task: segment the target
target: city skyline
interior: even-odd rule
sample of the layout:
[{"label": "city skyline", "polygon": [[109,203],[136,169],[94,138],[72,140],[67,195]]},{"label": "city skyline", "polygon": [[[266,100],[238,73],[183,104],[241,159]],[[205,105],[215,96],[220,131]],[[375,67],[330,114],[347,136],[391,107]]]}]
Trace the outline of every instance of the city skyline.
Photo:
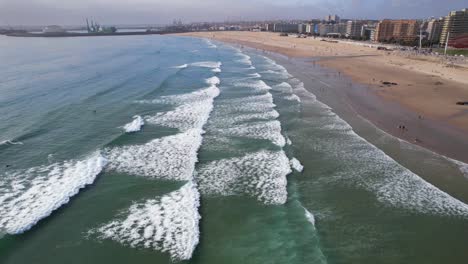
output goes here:
[{"label": "city skyline", "polygon": [[329,14],[337,14],[344,18],[357,19],[373,19],[422,18],[446,16],[450,10],[457,10],[468,7],[468,0],[449,0],[445,1],[425,0],[419,0],[408,2],[397,0],[337,0],[327,1],[323,0],[283,1],[242,0],[234,2],[225,0],[216,1],[208,0],[201,3],[193,1],[175,0],[170,2],[155,0],[136,0],[131,3],[121,0],[98,0],[94,1],[88,0],[68,2],[53,0],[18,0],[14,2],[4,0],[0,0],[0,25],[44,25],[51,24],[74,25],[83,24],[83,19],[90,16],[104,24],[168,24],[174,19],[180,19],[184,22],[203,22],[253,20],[304,19],[321,18]]}]

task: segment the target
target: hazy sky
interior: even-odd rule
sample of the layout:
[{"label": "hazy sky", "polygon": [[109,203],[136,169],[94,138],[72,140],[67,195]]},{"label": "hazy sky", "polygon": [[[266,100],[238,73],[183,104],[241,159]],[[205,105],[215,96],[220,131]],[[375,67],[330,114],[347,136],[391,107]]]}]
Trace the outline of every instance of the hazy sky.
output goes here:
[{"label": "hazy sky", "polygon": [[167,23],[175,19],[181,19],[185,22],[208,21],[281,19],[296,18],[300,19],[321,18],[328,14],[336,14],[346,18],[372,18],[376,19],[391,18],[421,18],[446,15],[450,10],[457,10],[468,7],[468,0],[268,0],[128,0],[0,0],[0,24],[23,25],[36,25],[57,24],[74,25],[83,24],[86,17],[94,18],[103,24],[154,24]]}]

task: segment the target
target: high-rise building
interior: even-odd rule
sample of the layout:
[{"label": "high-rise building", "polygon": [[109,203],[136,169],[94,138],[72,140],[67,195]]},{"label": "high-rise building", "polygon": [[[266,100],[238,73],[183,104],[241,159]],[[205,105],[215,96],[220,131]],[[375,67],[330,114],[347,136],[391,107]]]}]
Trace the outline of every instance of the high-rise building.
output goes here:
[{"label": "high-rise building", "polygon": [[274,26],[274,32],[295,33],[298,33],[298,24],[288,23],[275,23]]},{"label": "high-rise building", "polygon": [[345,36],[346,32],[347,24],[343,23],[335,24],[322,24],[324,23],[320,24],[319,23],[318,32],[320,36],[324,36],[332,34],[336,37],[337,36]]},{"label": "high-rise building", "polygon": [[366,24],[362,26],[361,33],[360,37],[364,40],[372,40],[373,42],[375,35],[375,29],[376,29],[374,25],[373,25]]},{"label": "high-rise building", "polygon": [[314,34],[315,32],[315,25],[311,23],[308,23],[306,26],[306,33],[309,34]]},{"label": "high-rise building", "polygon": [[428,22],[426,30],[427,34],[428,41],[432,43],[439,43],[440,37],[442,30],[443,23],[443,19],[442,18],[440,19],[432,19]]},{"label": "high-rise building", "polygon": [[337,15],[329,15],[325,17],[325,22],[330,23],[340,23],[340,17]]},{"label": "high-rise building", "polygon": [[269,24],[265,24],[265,27],[266,31],[270,31],[273,32],[274,30],[274,24],[272,23],[267,23]]},{"label": "high-rise building", "polygon": [[331,24],[319,24],[318,27],[318,32],[320,36],[325,36],[330,33],[332,33],[333,29],[333,25]]},{"label": "high-rise building", "polygon": [[419,27],[419,23],[415,20],[384,20],[379,22],[376,29],[375,40],[379,42],[388,41],[397,41],[410,42],[416,40],[418,35]]},{"label": "high-rise building", "polygon": [[454,11],[450,12],[448,16],[445,17],[440,38],[440,44],[445,45],[448,37],[449,45],[454,39],[458,38],[468,34],[468,7],[459,11]]},{"label": "high-rise building", "polygon": [[306,34],[307,32],[306,33],[307,28],[307,24],[298,24],[298,33],[302,34]]},{"label": "high-rise building", "polygon": [[363,21],[353,20],[354,21],[349,21],[347,22],[346,33],[346,37],[351,38],[356,38],[361,37],[362,30],[364,23]]}]

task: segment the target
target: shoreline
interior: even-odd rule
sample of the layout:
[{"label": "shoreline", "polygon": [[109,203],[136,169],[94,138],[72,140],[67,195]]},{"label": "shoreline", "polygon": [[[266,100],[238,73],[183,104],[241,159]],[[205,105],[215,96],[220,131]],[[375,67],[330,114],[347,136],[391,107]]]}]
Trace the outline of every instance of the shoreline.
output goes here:
[{"label": "shoreline", "polygon": [[[380,87],[381,85],[370,85],[364,81],[358,81],[357,78],[342,68],[323,62],[354,59],[365,57],[375,57],[375,54],[359,54],[336,57],[318,57],[292,56],[289,50],[295,47],[289,47],[267,45],[240,40],[213,38],[208,32],[204,35],[196,34],[180,34],[184,36],[209,38],[223,42],[243,46],[266,52],[272,52],[286,57],[282,64],[288,69],[297,68],[292,70],[299,79],[305,78],[314,79],[324,87],[312,91],[320,99],[333,108],[337,107],[329,101],[336,101],[336,98],[326,98],[329,96],[342,97],[337,104],[348,104],[348,110],[368,121],[379,129],[399,139],[452,159],[463,162],[468,164],[468,107],[454,122],[445,120],[440,116],[421,111],[392,95],[400,93],[405,94],[402,88],[392,90],[388,89],[394,87]],[[410,81],[420,81],[422,73],[411,73]],[[397,71],[391,78],[396,79],[400,78]],[[316,74],[310,72],[307,68],[318,70]],[[327,90],[334,90],[333,95],[327,95]],[[352,70],[359,73],[360,68]],[[353,117],[348,115],[345,120]],[[406,129],[398,128],[402,126]]]}]

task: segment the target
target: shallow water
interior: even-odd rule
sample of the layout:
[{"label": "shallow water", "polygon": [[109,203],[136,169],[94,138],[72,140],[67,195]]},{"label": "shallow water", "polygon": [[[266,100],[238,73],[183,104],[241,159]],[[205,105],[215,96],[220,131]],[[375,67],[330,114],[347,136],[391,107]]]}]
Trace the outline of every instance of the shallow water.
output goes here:
[{"label": "shallow water", "polygon": [[[199,39],[164,36],[64,39],[38,39],[32,44],[26,39],[1,37],[1,60],[8,63],[0,75],[0,156],[0,228],[4,234],[0,241],[0,263],[7,263],[155,263],[185,262],[199,263],[458,263],[467,258],[468,206],[433,184],[425,175],[416,175],[388,150],[392,144],[379,144],[380,132],[365,132],[365,140],[329,107],[317,100],[313,92],[314,84],[304,83],[276,62],[257,53]],[[446,163],[430,164],[441,172],[461,174],[456,166],[445,169]],[[372,126],[360,125],[358,133]]]}]

